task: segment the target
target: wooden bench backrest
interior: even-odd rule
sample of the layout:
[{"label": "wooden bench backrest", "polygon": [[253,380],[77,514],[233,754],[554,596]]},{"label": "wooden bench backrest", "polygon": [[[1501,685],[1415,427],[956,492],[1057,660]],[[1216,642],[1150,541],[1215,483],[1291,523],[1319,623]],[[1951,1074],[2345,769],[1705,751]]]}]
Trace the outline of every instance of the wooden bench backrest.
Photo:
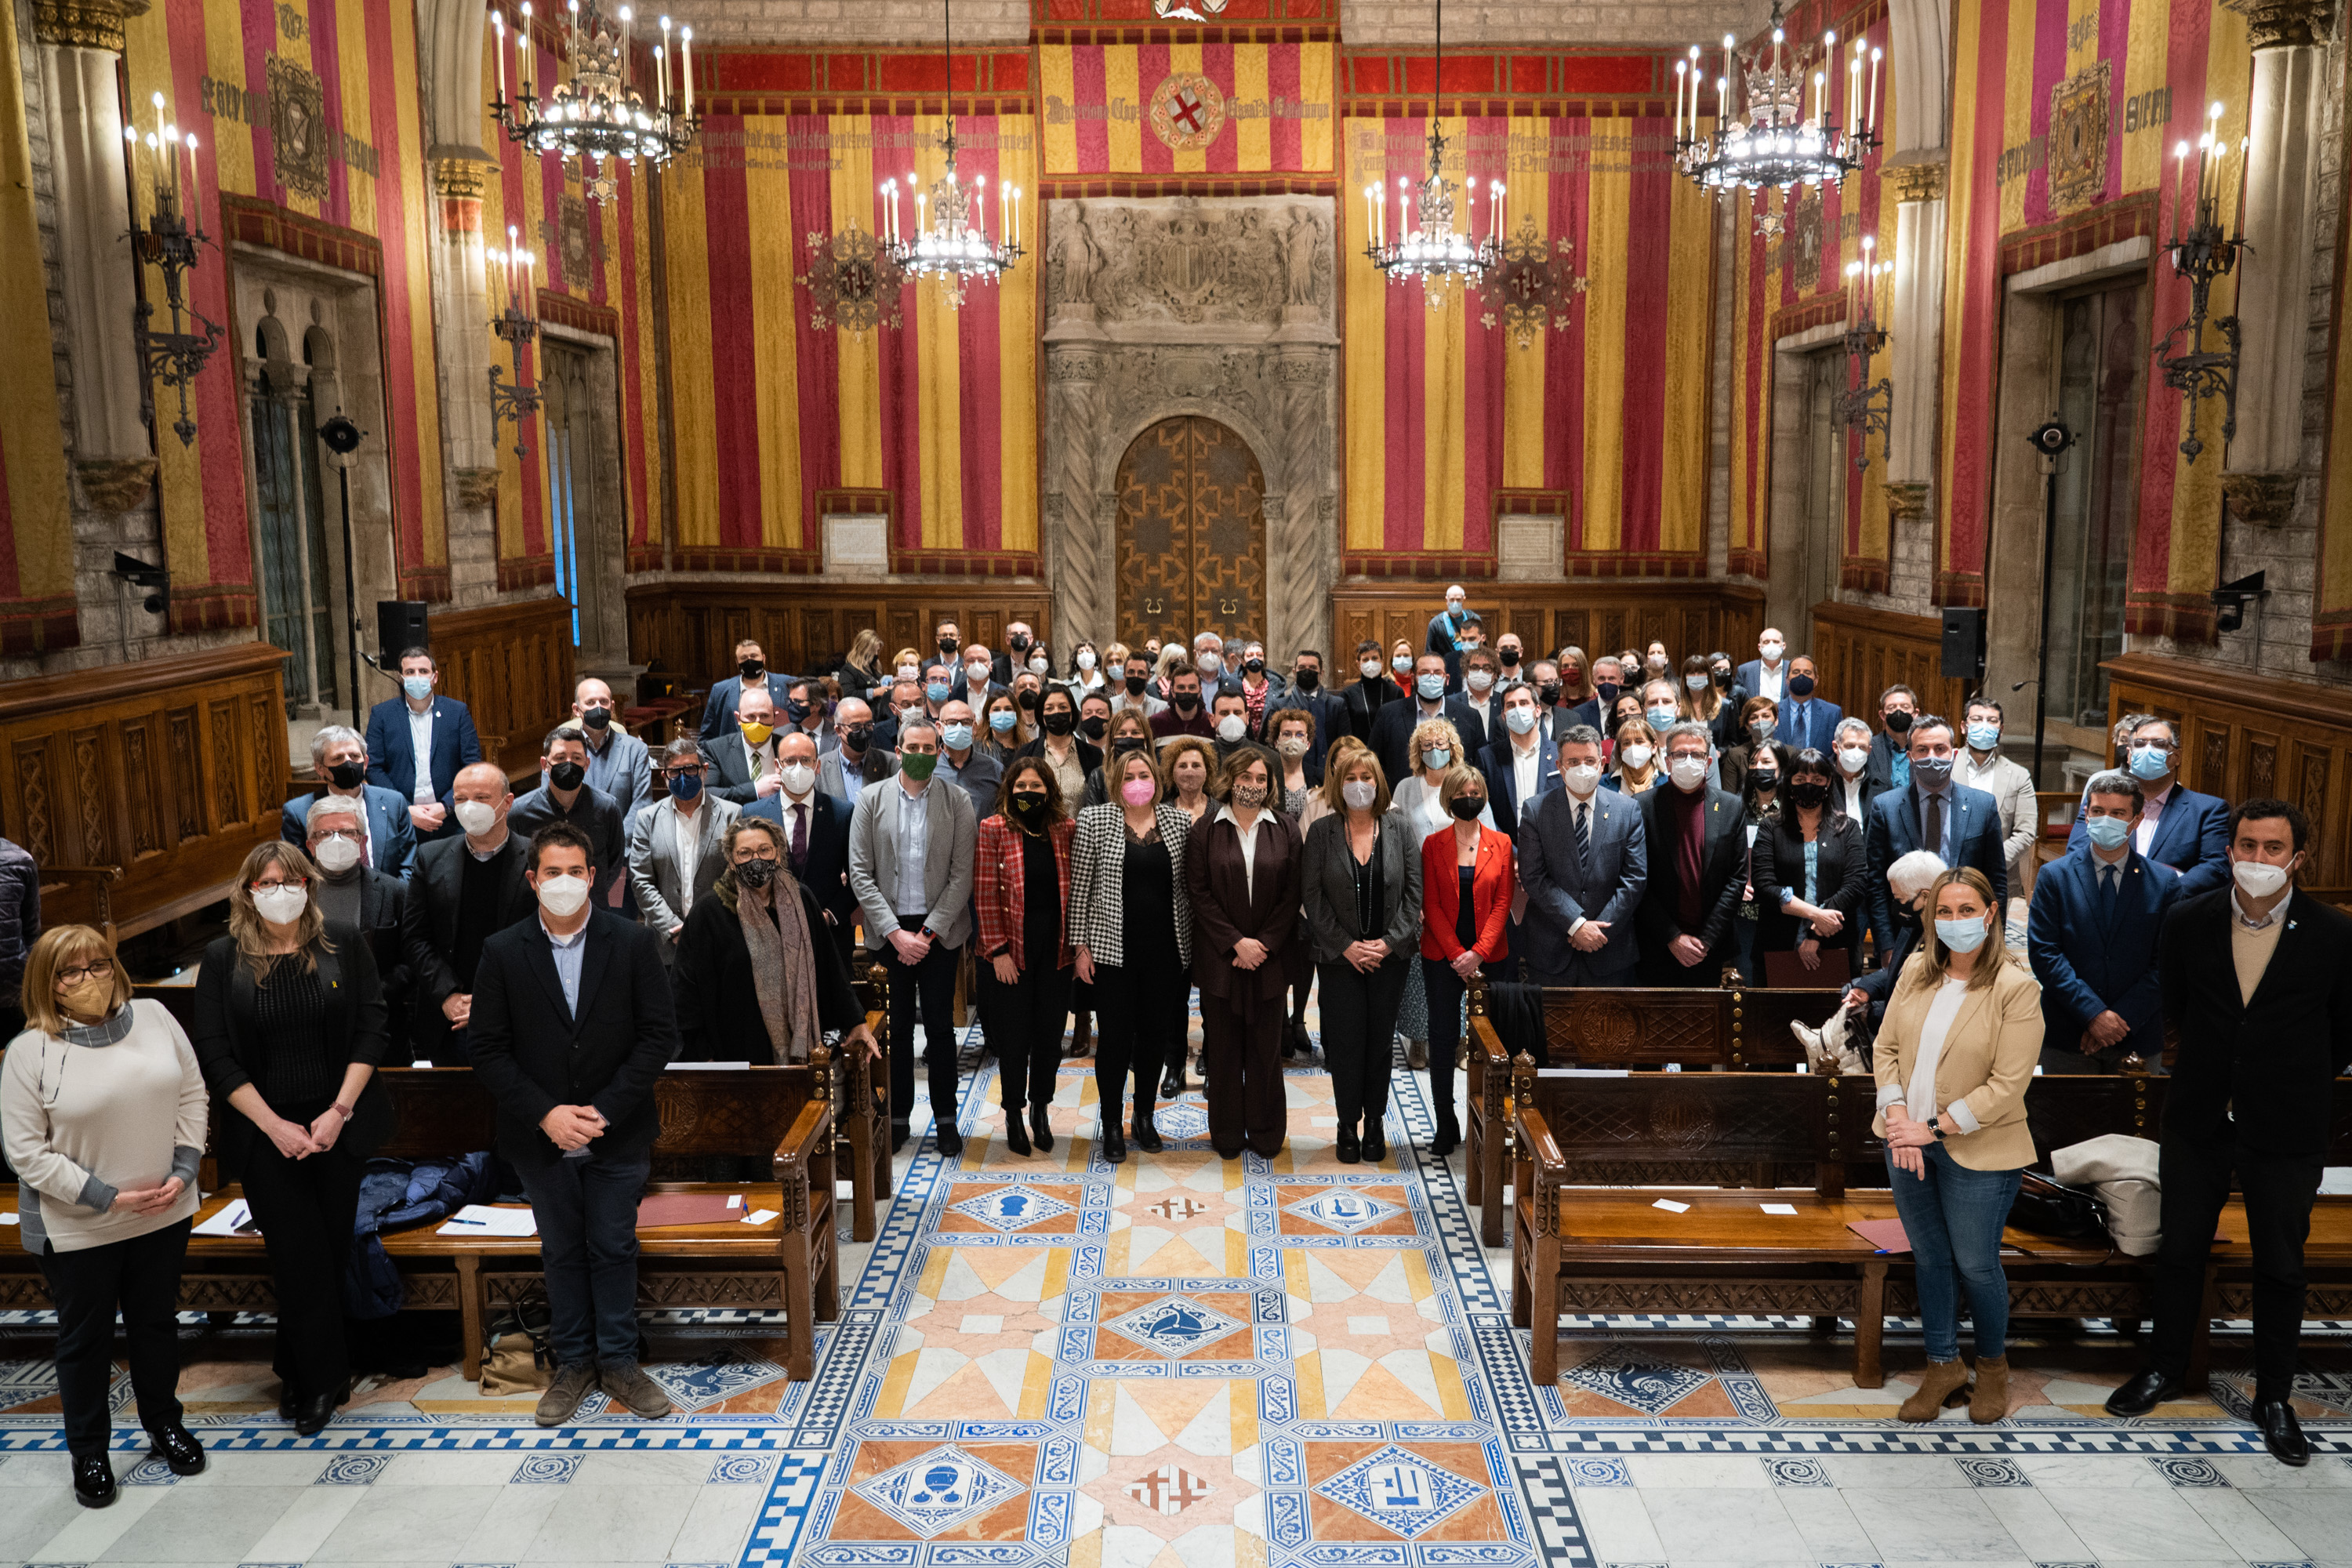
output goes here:
[{"label": "wooden bench backrest", "polygon": [[1802,1062],[1804,1052],[1789,1029],[1791,1020],[1814,1026],[1829,1018],[1843,994],[1837,989],[1713,988],[1548,988],[1542,993],[1545,1033],[1552,1064],[1562,1066],[1627,1067],[1676,1063],[1738,1068]]},{"label": "wooden bench backrest", "polygon": [[1841,1082],[1796,1074],[1640,1073],[1621,1077],[1585,1076],[1564,1068],[1534,1069],[1530,1063],[1515,1075],[1515,1092],[1541,1113],[1574,1181],[1580,1184],[1764,1186],[1809,1183],[1826,1197],[1843,1193],[1853,1116],[1866,1116],[1867,1097],[1856,1103]]}]

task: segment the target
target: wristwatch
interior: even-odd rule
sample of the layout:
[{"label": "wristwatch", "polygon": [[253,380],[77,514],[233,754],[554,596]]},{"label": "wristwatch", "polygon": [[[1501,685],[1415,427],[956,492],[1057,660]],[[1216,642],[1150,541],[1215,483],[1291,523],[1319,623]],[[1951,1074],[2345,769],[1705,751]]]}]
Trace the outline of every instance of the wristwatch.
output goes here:
[{"label": "wristwatch", "polygon": [[1937,1142],[1945,1141],[1947,1134],[1940,1125],[1939,1121],[1932,1119],[1927,1123],[1934,1140]]}]

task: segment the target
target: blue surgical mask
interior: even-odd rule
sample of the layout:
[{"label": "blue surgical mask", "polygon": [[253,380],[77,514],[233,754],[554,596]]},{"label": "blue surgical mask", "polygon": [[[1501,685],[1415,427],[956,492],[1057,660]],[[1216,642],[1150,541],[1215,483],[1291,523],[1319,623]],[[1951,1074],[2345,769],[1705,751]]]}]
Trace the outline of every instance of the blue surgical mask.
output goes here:
[{"label": "blue surgical mask", "polygon": [[403,691],[409,700],[420,701],[429,699],[434,692],[433,678],[429,676],[408,676],[402,679]]},{"label": "blue surgical mask", "polygon": [[1936,919],[1935,925],[1938,940],[1947,947],[1957,952],[1973,952],[1985,942],[1987,931],[1986,921],[1980,917],[1961,920]]},{"label": "blue surgical mask", "polygon": [[1651,706],[1646,710],[1649,721],[1654,728],[1663,729],[1674,723],[1677,717],[1675,710],[1670,706]]},{"label": "blue surgical mask", "polygon": [[2000,735],[2000,724],[1990,722],[1970,723],[1967,729],[1966,736],[1969,746],[1979,752],[1990,752],[1999,745]]},{"label": "blue surgical mask", "polygon": [[947,700],[951,693],[951,688],[949,682],[935,680],[926,684],[926,694],[929,700],[933,703],[941,703]]},{"label": "blue surgical mask", "polygon": [[1015,728],[1019,716],[1011,710],[995,710],[990,715],[989,721],[992,730],[999,733],[1010,732]]},{"label": "blue surgical mask", "polygon": [[1538,716],[1534,709],[1523,706],[1517,706],[1507,710],[1504,716],[1507,726],[1513,733],[1524,735],[1535,729]]},{"label": "blue surgical mask", "polygon": [[1444,694],[1445,678],[1443,674],[1426,673],[1416,677],[1416,689],[1423,700],[1435,701]]},{"label": "blue surgical mask", "polygon": [[2085,832],[2092,843],[2101,850],[2113,851],[2122,846],[2130,835],[2131,826],[2127,819],[2105,816],[2086,817]]},{"label": "blue surgical mask", "polygon": [[1425,748],[1423,753],[1424,768],[1433,771],[1442,770],[1448,766],[1452,758],[1450,748],[1441,747]]},{"label": "blue surgical mask", "polygon": [[958,752],[964,751],[971,745],[973,738],[973,727],[967,723],[950,723],[942,726],[940,733],[941,745],[945,750]]},{"label": "blue surgical mask", "polygon": [[2164,748],[2136,744],[2131,750],[2128,765],[2131,774],[2144,782],[2151,782],[2162,778],[2169,769],[2169,755]]}]

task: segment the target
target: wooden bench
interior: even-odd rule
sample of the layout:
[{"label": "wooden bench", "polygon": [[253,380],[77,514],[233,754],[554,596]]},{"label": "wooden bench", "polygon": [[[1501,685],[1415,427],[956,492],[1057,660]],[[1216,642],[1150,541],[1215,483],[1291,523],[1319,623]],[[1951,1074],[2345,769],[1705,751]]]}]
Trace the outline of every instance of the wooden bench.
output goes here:
[{"label": "wooden bench", "polygon": [[[660,1123],[655,1156],[720,1155],[766,1159],[775,1180],[763,1183],[653,1183],[648,1192],[742,1193],[746,1213],[769,1208],[778,1216],[756,1226],[738,1222],[641,1230],[638,1287],[640,1309],[739,1308],[786,1312],[786,1370],[794,1382],[813,1377],[814,1324],[838,1316],[835,1115],[845,1076],[828,1047],[820,1047],[806,1065],[666,1071],[655,1087]],[[494,1306],[542,1294],[537,1239],[443,1236],[436,1221],[381,1237],[385,1251],[403,1277],[406,1307],[459,1311],[467,1379],[478,1379],[485,1324]],[[468,1068],[386,1068],[378,1075],[393,1102],[394,1127],[376,1154],[410,1159],[491,1148],[495,1114],[489,1096]],[[257,1237],[192,1237],[180,1299],[184,1310],[270,1311],[276,1305],[263,1243]],[[38,1268],[10,1227],[0,1227],[0,1309],[40,1309],[50,1305]],[[242,1194],[235,1183],[214,1189],[200,1176],[207,1193],[198,1221],[210,1217]],[[0,1206],[16,1208],[16,1188],[0,1188]]]}]

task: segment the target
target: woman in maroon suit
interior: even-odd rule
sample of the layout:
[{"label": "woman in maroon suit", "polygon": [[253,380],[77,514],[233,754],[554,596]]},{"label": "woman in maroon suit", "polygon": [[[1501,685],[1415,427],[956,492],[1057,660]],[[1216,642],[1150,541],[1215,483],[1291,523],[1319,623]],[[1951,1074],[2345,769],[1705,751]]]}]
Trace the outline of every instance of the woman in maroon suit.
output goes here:
[{"label": "woman in maroon suit", "polygon": [[1223,1159],[1237,1159],[1244,1146],[1269,1160],[1281,1151],[1286,1108],[1277,1048],[1286,1017],[1287,944],[1298,940],[1303,894],[1303,856],[1297,830],[1271,797],[1275,782],[1266,752],[1244,746],[1226,759],[1213,793],[1221,805],[1195,826],[1189,840],[1185,870],[1194,924],[1195,980],[1200,989],[1203,1028],[1203,1068],[1211,1142]]}]

